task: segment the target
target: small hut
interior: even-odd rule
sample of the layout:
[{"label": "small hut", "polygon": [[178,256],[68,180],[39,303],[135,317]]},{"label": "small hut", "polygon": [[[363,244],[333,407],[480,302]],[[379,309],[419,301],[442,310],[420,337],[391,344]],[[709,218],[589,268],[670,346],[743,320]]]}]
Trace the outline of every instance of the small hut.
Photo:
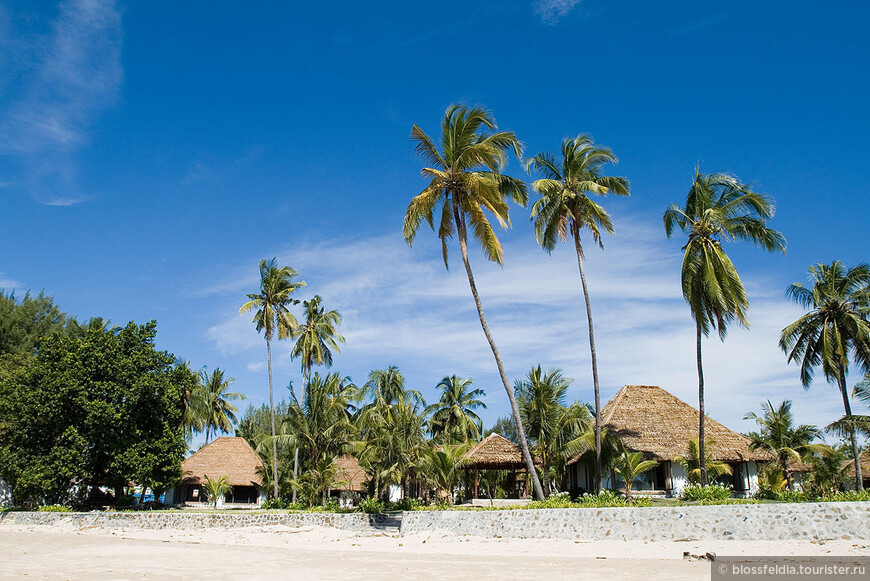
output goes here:
[{"label": "small hut", "polygon": [[[620,439],[628,450],[643,453],[645,459],[658,461],[658,466],[640,477],[633,486],[638,493],[677,495],[688,482],[688,477],[675,459],[686,455],[689,441],[698,437],[699,410],[660,387],[647,385],[625,385],[602,409],[602,426]],[[723,477],[723,484],[731,485],[737,495],[750,495],[758,490],[757,462],[771,459],[765,452],[750,450],[750,439],[706,416],[706,439],[715,441],[715,445],[707,451],[707,458],[729,463],[733,475]],[[587,453],[576,457],[569,462],[569,480],[572,487],[588,490],[593,489],[594,469]],[[615,476],[604,474],[604,487],[616,488]]]},{"label": "small hut", "polygon": [[[862,476],[862,480],[864,489],[870,489],[870,450],[866,450],[859,455]],[[845,472],[847,475],[845,485],[848,490],[855,490],[855,463],[853,458],[846,464]]]},{"label": "small hut", "polygon": [[224,476],[232,489],[218,501],[218,506],[240,508],[255,508],[260,506],[267,496],[262,487],[262,478],[259,472],[263,469],[263,462],[243,437],[219,437],[205,446],[182,462],[182,481],[166,499],[167,504],[182,504],[190,506],[202,506],[210,502],[205,487],[206,477],[215,480]]},{"label": "small hut", "polygon": [[[517,477],[519,473],[526,475],[526,466],[520,446],[498,434],[492,433],[468,451],[463,457],[462,467],[467,475],[474,474],[473,493],[473,498],[478,498],[479,488],[479,470],[508,470],[508,494],[513,498],[520,498],[526,496],[528,488],[526,479]],[[534,458],[535,464],[540,466],[540,459]]]},{"label": "small hut", "polygon": [[345,482],[334,490],[343,491],[351,491],[359,494],[363,494],[367,492],[367,488],[366,483],[370,480],[369,476],[361,466],[357,458],[350,455],[342,455],[335,460],[336,474],[336,480]]}]

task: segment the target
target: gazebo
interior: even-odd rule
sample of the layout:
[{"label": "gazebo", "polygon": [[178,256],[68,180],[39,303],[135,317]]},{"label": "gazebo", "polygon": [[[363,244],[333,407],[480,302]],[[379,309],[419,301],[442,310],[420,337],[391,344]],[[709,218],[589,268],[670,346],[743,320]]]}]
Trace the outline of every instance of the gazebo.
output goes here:
[{"label": "gazebo", "polygon": [[[466,471],[466,482],[469,476],[473,471],[474,479],[473,490],[475,499],[478,498],[479,482],[479,470],[508,470],[508,494],[515,498],[525,497],[528,487],[527,478],[518,479],[517,475],[521,472],[527,477],[526,463],[523,458],[520,446],[498,434],[492,433],[472,448],[464,455],[462,468]],[[534,461],[536,465],[541,465],[540,460],[535,457]]]}]

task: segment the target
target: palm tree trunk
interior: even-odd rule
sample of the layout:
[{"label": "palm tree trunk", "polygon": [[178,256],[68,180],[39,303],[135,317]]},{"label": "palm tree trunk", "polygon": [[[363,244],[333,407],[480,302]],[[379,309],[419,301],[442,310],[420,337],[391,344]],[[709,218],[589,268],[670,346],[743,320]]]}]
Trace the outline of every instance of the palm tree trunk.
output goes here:
[{"label": "palm tree trunk", "polygon": [[572,224],[576,251],[583,295],[585,302],[587,318],[593,377],[595,413],[595,461],[596,467],[594,484],[597,493],[602,492],[602,458],[601,435],[601,411],[597,356],[594,338],[593,321],[591,311],[591,305],[583,266],[584,254],[580,240],[579,229],[576,224]]},{"label": "palm tree trunk", "polygon": [[[863,491],[863,482],[860,463],[860,455],[857,443],[854,426],[850,426],[850,436],[851,444],[855,465],[855,485],[858,492]],[[846,373],[842,363],[838,367],[838,382],[843,400],[846,418],[851,418],[852,414],[849,401],[845,377]]]},{"label": "palm tree trunk", "polygon": [[294,459],[293,478],[292,501],[295,504],[297,500],[297,489],[296,482],[298,475],[298,461],[299,451],[298,446],[294,448]]},{"label": "palm tree trunk", "polygon": [[705,418],[704,395],[704,382],[702,362],[702,330],[700,322],[696,319],[697,358],[697,364],[699,384],[699,465],[701,486],[706,486],[708,483],[706,467],[705,434]]},{"label": "palm tree trunk", "polygon": [[270,409],[271,431],[272,465],[273,487],[274,498],[278,499],[278,481],[276,431],[273,395],[273,384],[271,358],[271,344],[269,338],[267,338],[267,358],[268,368],[269,390]]},{"label": "palm tree trunk", "polygon": [[500,355],[488,327],[480,298],[476,286],[468,257],[467,244],[467,236],[464,219],[460,213],[458,204],[454,196],[452,200],[454,216],[456,222],[461,253],[463,261],[479,317],[480,323],[495,359],[500,376],[511,406],[512,412],[517,428],[522,453],[528,472],[531,477],[535,494],[539,500],[544,500],[541,484],[535,468],[521,420],[518,406],[504,369]]}]

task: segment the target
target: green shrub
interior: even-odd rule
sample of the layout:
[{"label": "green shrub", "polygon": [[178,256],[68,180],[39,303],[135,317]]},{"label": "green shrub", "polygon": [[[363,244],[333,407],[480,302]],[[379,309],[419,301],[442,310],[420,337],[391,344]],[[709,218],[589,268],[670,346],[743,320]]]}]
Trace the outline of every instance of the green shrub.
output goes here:
[{"label": "green shrub", "polygon": [[839,492],[821,499],[822,501],[831,502],[860,501],[870,501],[870,490],[864,490],[860,492],[854,491]]},{"label": "green shrub", "polygon": [[265,510],[285,509],[298,510],[301,508],[298,503],[294,503],[285,498],[279,498],[277,499],[268,499],[262,503],[261,508]]},{"label": "green shrub", "polygon": [[55,505],[49,505],[41,506],[37,508],[37,512],[60,512],[64,513],[69,512],[75,512],[72,508],[62,505],[53,504]]},{"label": "green shrub", "polygon": [[711,484],[704,486],[697,484],[685,486],[680,495],[680,499],[684,501],[723,501],[729,499],[731,494],[731,488],[715,484]]},{"label": "green shrub", "polygon": [[384,504],[379,500],[375,498],[366,498],[361,500],[359,504],[359,509],[367,513],[380,513],[384,511]]},{"label": "green shrub", "polygon": [[388,502],[383,510],[411,511],[418,510],[425,506],[419,499],[413,499],[408,498],[397,501],[399,502]]}]

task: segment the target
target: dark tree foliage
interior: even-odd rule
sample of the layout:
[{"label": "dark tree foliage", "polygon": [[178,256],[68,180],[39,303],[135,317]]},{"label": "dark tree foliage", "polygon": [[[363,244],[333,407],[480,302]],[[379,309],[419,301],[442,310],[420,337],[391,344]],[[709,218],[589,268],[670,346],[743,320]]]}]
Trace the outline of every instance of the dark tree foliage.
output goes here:
[{"label": "dark tree foliage", "polygon": [[41,292],[35,297],[31,296],[29,292],[20,300],[16,298],[14,292],[6,293],[0,290],[0,355],[7,354],[32,354],[44,338],[55,332],[63,329],[67,319],[66,315],[55,305],[52,298]]},{"label": "dark tree foliage", "polygon": [[487,436],[493,433],[499,434],[512,442],[518,443],[518,438],[516,424],[510,416],[499,417],[493,427],[487,430],[485,435]]},{"label": "dark tree foliage", "polygon": [[129,481],[162,490],[174,485],[180,476],[180,463],[186,448],[182,433],[183,392],[194,378],[188,370],[176,364],[174,355],[154,349],[156,322],[143,325],[129,324],[124,328],[105,329],[96,324],[77,335],[56,333],[43,340],[30,364],[0,378],[0,476],[11,485],[17,503],[71,502],[73,495],[95,490],[99,486],[112,487],[118,495]]}]

